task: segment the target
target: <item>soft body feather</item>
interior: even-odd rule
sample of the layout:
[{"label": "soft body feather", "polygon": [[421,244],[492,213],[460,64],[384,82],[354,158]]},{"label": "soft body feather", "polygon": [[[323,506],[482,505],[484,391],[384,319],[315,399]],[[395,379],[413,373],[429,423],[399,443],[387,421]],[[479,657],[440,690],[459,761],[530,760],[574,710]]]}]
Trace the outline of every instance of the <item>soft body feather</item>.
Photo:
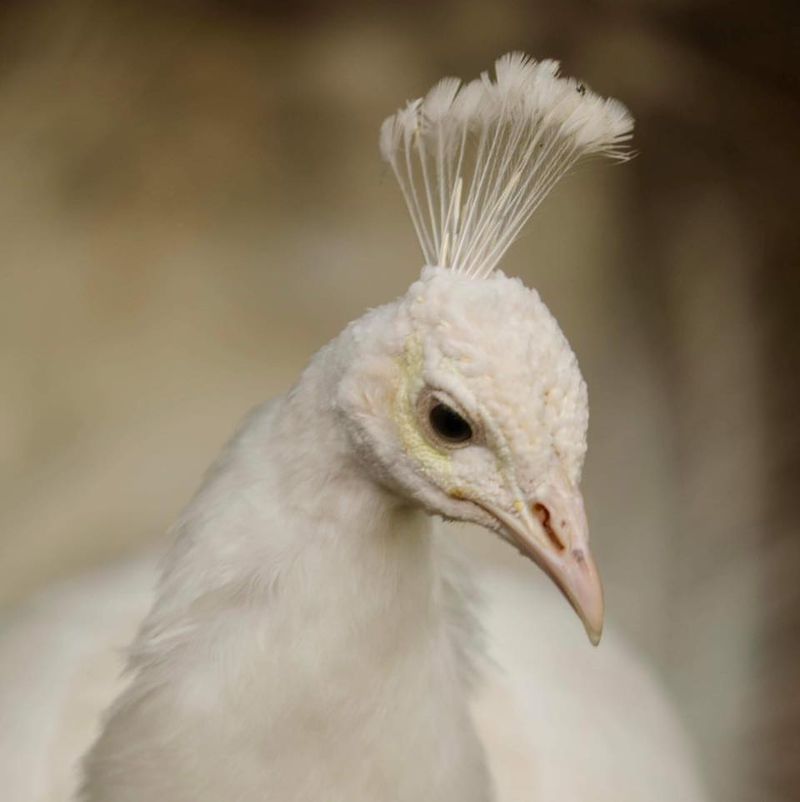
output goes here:
[{"label": "soft body feather", "polygon": [[[550,588],[542,582],[525,580],[501,567],[477,572],[486,642],[492,660],[484,665],[471,710],[489,761],[498,802],[706,802],[692,757],[692,745],[680,727],[669,698],[644,662],[611,628],[600,650],[587,652],[585,641]],[[145,557],[64,583],[41,595],[3,621],[0,640],[0,771],[5,797],[20,802],[69,802],[78,785],[80,758],[100,731],[102,713],[123,686],[124,649],[152,602],[157,566],[154,557]],[[405,741],[397,749],[404,755]],[[213,763],[225,762],[217,754]]]},{"label": "soft body feather", "polygon": [[441,573],[433,559],[429,519],[364,479],[362,470],[348,463],[341,430],[320,413],[325,373],[335,361],[325,350],[292,394],[255,414],[232,443],[179,524],[178,539],[158,591],[158,600],[134,644],[130,664],[132,684],[116,704],[89,761],[83,798],[89,802],[242,800],[289,799],[299,802],[380,799],[391,787],[393,800],[488,800],[488,784],[480,747],[468,724],[462,646],[447,634]]}]

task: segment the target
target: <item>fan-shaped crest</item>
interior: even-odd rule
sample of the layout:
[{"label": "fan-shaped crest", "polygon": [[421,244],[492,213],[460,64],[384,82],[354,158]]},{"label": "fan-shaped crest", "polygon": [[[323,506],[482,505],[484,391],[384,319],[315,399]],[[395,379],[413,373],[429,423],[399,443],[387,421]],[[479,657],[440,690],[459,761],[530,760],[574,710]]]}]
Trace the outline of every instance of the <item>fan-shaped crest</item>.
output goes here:
[{"label": "fan-shaped crest", "polygon": [[555,183],[582,157],[596,153],[622,161],[629,156],[623,144],[631,138],[633,119],[620,101],[599,97],[577,80],[558,77],[558,62],[547,60],[538,62],[521,53],[510,53],[495,62],[495,82],[486,73],[466,85],[456,78],[444,78],[422,98],[416,99],[385,120],[381,128],[380,147],[383,158],[392,166],[405,198],[427,264],[446,267],[475,278],[485,277],[493,270],[522,227]]}]

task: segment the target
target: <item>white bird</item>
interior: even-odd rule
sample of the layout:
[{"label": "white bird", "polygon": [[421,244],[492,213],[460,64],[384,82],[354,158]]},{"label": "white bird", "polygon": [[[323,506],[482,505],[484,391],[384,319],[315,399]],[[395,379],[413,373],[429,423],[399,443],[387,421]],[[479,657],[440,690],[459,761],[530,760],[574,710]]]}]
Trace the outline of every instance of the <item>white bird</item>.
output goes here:
[{"label": "white bird", "polygon": [[[550,187],[580,158],[595,153],[621,158],[634,123],[624,107],[558,75],[557,64],[514,54],[498,59],[494,82],[486,75],[467,85],[448,78],[383,123],[380,148],[401,183],[427,265],[404,296],[361,317],[315,355],[293,389],[249,415],[179,520],[151,604],[148,559],[55,589],[28,606],[7,626],[0,651],[0,770],[15,802],[55,802],[76,795],[81,802],[457,802],[700,802],[704,799],[684,736],[661,689],[619,639],[588,655],[564,630],[550,598],[524,581],[461,559],[449,531],[437,532],[432,516],[481,524],[533,560],[555,581],[597,643],[603,624],[602,588],[591,554],[579,482],[586,449],[587,393],[573,351],[538,294],[496,269],[503,254]],[[116,677],[124,659],[113,651],[132,637],[125,677]],[[76,763],[94,739],[79,781]]]}]

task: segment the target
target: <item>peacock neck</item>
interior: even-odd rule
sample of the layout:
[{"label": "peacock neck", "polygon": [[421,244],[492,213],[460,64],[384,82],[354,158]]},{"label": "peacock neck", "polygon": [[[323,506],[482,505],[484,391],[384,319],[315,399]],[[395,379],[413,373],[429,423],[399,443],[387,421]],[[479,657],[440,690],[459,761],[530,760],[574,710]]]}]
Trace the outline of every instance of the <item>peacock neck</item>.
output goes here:
[{"label": "peacock neck", "polygon": [[[153,608],[131,652],[132,685],[116,707],[89,761],[90,789],[115,787],[124,762],[130,798],[187,800],[238,799],[249,802],[265,798],[364,802],[391,797],[399,802],[431,798],[446,802],[487,802],[489,795],[485,762],[468,714],[463,645],[451,627],[455,599],[434,548],[430,519],[373,480],[352,453],[325,392],[325,373],[336,365],[330,359],[320,367],[313,364],[293,392],[253,413],[223,454],[182,517]],[[178,797],[167,779],[171,777],[185,777],[186,787]],[[132,771],[123,757],[133,749],[143,757]],[[90,802],[118,797],[86,794]]]},{"label": "peacock neck", "polygon": [[345,600],[349,590],[360,588],[361,600],[353,606],[361,611],[373,603],[385,612],[392,593],[399,603],[408,595],[417,605],[434,607],[435,577],[431,518],[382,485],[357,457],[331,401],[331,389],[339,369],[340,342],[336,341],[318,353],[292,391],[252,412],[214,466],[176,526],[177,537],[166,566],[160,594],[164,607],[185,608],[201,596],[226,591],[234,599],[246,592],[248,603],[262,601],[271,605],[291,595],[297,604],[321,602],[326,592]]}]

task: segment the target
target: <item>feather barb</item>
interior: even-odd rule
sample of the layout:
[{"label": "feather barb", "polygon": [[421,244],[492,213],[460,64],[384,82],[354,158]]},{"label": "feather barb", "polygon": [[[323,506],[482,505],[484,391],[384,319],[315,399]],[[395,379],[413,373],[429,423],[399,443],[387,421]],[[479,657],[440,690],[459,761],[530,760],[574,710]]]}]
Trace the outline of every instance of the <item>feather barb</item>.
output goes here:
[{"label": "feather barb", "polygon": [[551,188],[583,157],[596,154],[618,160],[630,157],[625,144],[632,136],[633,118],[618,100],[602,98],[574,79],[559,77],[557,61],[536,61],[521,53],[509,53],[496,61],[494,82],[487,73],[466,85],[456,78],[444,78],[423,97],[412,101],[384,121],[380,134],[380,151],[398,180],[427,264],[445,267],[474,278],[488,277]]}]

